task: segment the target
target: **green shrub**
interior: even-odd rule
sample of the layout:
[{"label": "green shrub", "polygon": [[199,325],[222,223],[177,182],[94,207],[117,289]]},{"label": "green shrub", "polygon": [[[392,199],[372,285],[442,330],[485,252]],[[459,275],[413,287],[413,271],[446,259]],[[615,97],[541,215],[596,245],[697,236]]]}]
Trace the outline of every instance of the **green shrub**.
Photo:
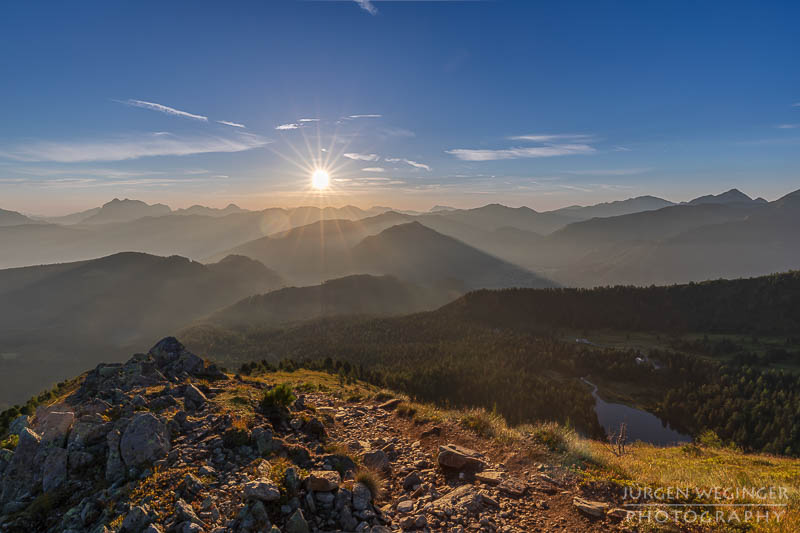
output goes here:
[{"label": "green shrub", "polygon": [[288,407],[297,399],[289,384],[284,383],[276,386],[265,393],[260,403],[260,409],[262,413],[273,421],[278,421],[287,419],[289,415]]},{"label": "green shrub", "polygon": [[0,442],[0,448],[8,449],[13,451],[16,447],[19,441],[19,436],[14,434],[8,436]]},{"label": "green shrub", "polygon": [[262,410],[265,411],[275,407],[283,407],[287,408],[297,399],[291,387],[288,384],[284,383],[276,386],[264,394],[260,405]]},{"label": "green shrub", "polygon": [[706,430],[700,434],[697,438],[697,442],[702,446],[710,448],[722,448],[724,445],[723,441],[720,438],[714,431],[710,430]]}]

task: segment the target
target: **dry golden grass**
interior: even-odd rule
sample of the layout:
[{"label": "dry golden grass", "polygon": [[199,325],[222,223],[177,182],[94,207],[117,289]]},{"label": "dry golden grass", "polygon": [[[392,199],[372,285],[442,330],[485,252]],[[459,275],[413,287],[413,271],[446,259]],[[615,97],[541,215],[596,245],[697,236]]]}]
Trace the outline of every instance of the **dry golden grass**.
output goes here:
[{"label": "dry golden grass", "polygon": [[362,484],[368,488],[374,500],[377,501],[381,499],[384,493],[385,481],[381,473],[365,467],[361,467],[356,472],[354,476],[355,481]]},{"label": "dry golden grass", "polygon": [[129,500],[132,505],[148,504],[160,516],[168,516],[173,512],[177,498],[175,490],[187,473],[194,473],[195,469],[191,467],[186,467],[170,469],[163,469],[156,467],[151,475],[137,483],[129,495]]},{"label": "dry golden grass", "polygon": [[[615,455],[604,443],[581,437],[573,429],[557,423],[549,422],[510,427],[501,415],[482,409],[448,409],[409,400],[407,396],[359,382],[345,385],[340,384],[338,376],[320,372],[299,370],[294,372],[274,372],[251,378],[271,384],[286,383],[300,390],[320,390],[342,399],[357,396],[381,400],[394,396],[403,400],[399,413],[420,422],[453,423],[472,431],[477,435],[507,445],[513,445],[517,452],[530,451],[530,457],[542,458],[570,469],[587,482],[604,483],[617,487],[678,487],[703,488],[786,487],[787,511],[781,522],[753,523],[742,526],[713,525],[705,528],[709,531],[752,531],[758,533],[800,533],[800,459],[745,453],[733,449],[690,446],[658,447],[640,443],[629,445],[624,456]],[[217,397],[230,407],[235,397],[256,399],[259,390],[247,385],[238,385],[234,392],[227,391]],[[734,503],[760,503],[745,495],[730,501]],[[372,474],[362,471],[360,475],[368,481]]]},{"label": "dry golden grass", "polygon": [[[763,500],[748,493],[732,494],[730,499],[725,499],[722,503],[787,505],[787,508],[772,508],[787,511],[780,523],[775,521],[749,524],[752,531],[783,533],[800,531],[800,459],[746,453],[724,448],[708,448],[691,445],[667,447],[663,448],[641,443],[630,445],[626,454],[618,457],[600,442],[585,440],[596,466],[590,467],[583,471],[587,479],[607,481],[623,486],[660,488],[675,487],[688,487],[691,495],[714,488],[741,489],[776,488],[776,498]],[[705,503],[715,503],[713,498],[706,498]],[[769,507],[757,507],[763,513]],[[719,530],[726,530],[721,526],[714,526]],[[704,501],[700,498],[694,501]]]}]

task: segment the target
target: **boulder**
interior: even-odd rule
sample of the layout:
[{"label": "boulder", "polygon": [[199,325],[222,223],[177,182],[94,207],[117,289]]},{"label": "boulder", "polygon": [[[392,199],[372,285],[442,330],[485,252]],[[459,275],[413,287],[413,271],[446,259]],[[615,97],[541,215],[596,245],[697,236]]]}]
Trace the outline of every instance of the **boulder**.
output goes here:
[{"label": "boulder", "polygon": [[494,486],[500,484],[503,480],[503,473],[496,471],[483,471],[485,472],[480,472],[475,475],[476,480],[486,484]]},{"label": "boulder", "polygon": [[111,404],[99,398],[92,398],[78,405],[75,410],[76,416],[79,419],[86,415],[93,415],[102,414],[111,408]]},{"label": "boulder", "polygon": [[361,483],[358,482],[354,484],[352,494],[353,508],[358,511],[362,511],[368,508],[370,503],[372,500],[372,495],[368,487]]},{"label": "boulder", "polygon": [[149,352],[148,356],[152,357],[155,363],[164,374],[169,377],[176,377],[185,372],[192,376],[198,376],[203,374],[204,368],[204,362],[201,358],[190,352],[174,337],[168,337],[158,342]]},{"label": "boulder", "polygon": [[395,398],[387,401],[379,405],[379,409],[390,411],[396,409],[398,405],[403,401],[399,399]]},{"label": "boulder", "polygon": [[157,519],[157,515],[153,512],[149,506],[144,505],[142,506],[134,506],[126,515],[122,523],[121,531],[128,533],[138,533],[144,530],[153,522]]},{"label": "boulder", "polygon": [[184,393],[184,401],[186,408],[191,410],[198,409],[207,403],[207,396],[195,386],[191,384],[187,384]]},{"label": "boulder", "polygon": [[523,496],[527,489],[527,486],[522,482],[516,479],[508,478],[500,483],[497,487],[499,491],[508,495],[518,498]]},{"label": "boulder", "polygon": [[73,412],[69,411],[53,411],[46,414],[37,424],[37,431],[41,436],[41,442],[46,446],[65,447],[67,436],[75,420],[75,416]]},{"label": "boulder", "polygon": [[303,426],[303,431],[314,439],[325,442],[327,435],[324,424],[317,418],[310,418]]},{"label": "boulder", "polygon": [[576,496],[573,500],[573,505],[581,512],[592,517],[601,518],[605,516],[606,511],[608,508],[608,504],[603,502],[587,500]]},{"label": "boulder", "polygon": [[273,451],[273,433],[271,429],[264,427],[255,427],[251,433],[251,442],[255,444],[260,455],[267,455]]},{"label": "boulder", "polygon": [[271,525],[270,522],[267,510],[263,502],[258,500],[253,503],[249,506],[249,511],[253,518],[258,522],[267,526]]},{"label": "boulder", "polygon": [[175,509],[174,514],[178,522],[185,524],[197,524],[195,525],[205,526],[204,522],[196,514],[192,506],[187,503],[182,499],[178,499],[175,505]]},{"label": "boulder", "polygon": [[389,459],[385,452],[381,450],[376,450],[372,451],[366,452],[362,455],[362,462],[367,467],[379,471],[384,471],[388,470],[390,466]]},{"label": "boulder", "polygon": [[398,503],[396,508],[399,513],[409,513],[413,511],[415,506],[413,500],[406,500]]},{"label": "boulder", "polygon": [[67,465],[68,453],[66,449],[62,448],[51,448],[48,452],[42,468],[42,491],[49,492],[61,486],[66,482],[67,476]]},{"label": "boulder", "polygon": [[451,468],[456,470],[471,469],[481,469],[486,466],[484,462],[479,456],[477,452],[473,450],[453,444],[439,446],[438,462],[442,467]]},{"label": "boulder", "polygon": [[67,442],[67,447],[70,451],[79,450],[103,441],[113,425],[105,422],[101,415],[93,414],[81,416],[74,424],[69,434]]},{"label": "boulder", "polygon": [[252,481],[244,484],[244,495],[247,499],[254,500],[258,500],[268,502],[277,501],[280,497],[280,489],[274,484],[267,481]]},{"label": "boulder", "polygon": [[19,435],[22,429],[29,427],[31,419],[31,417],[27,415],[21,414],[13,420],[9,426],[8,430],[10,434]]},{"label": "boulder", "polygon": [[126,466],[131,467],[138,467],[151,464],[167,455],[170,449],[169,434],[165,425],[151,413],[137,413],[131,420],[123,432],[120,442],[120,454]]},{"label": "boulder", "polygon": [[309,533],[310,531],[309,525],[300,509],[297,509],[287,521],[284,527],[285,533]]},{"label": "boulder", "polygon": [[331,508],[333,505],[335,497],[332,492],[316,492],[315,495],[316,500],[320,505],[320,507],[325,508]]},{"label": "boulder", "polygon": [[345,487],[341,487],[336,493],[335,504],[335,509],[340,512],[344,510],[349,508],[352,504],[352,492]]},{"label": "boulder", "polygon": [[408,491],[421,484],[422,480],[418,472],[414,471],[407,475],[404,479],[402,483],[404,490]]},{"label": "boulder", "polygon": [[483,502],[482,496],[473,485],[463,485],[442,496],[433,502],[433,507],[439,509],[445,509],[450,508],[458,510],[460,512],[473,513],[477,512],[481,509]]},{"label": "boulder", "polygon": [[121,433],[119,429],[112,429],[106,436],[108,452],[105,474],[105,478],[109,483],[113,483],[122,479],[125,477],[125,466],[120,451],[120,447]]},{"label": "boulder", "polygon": [[306,487],[307,490],[317,492],[317,491],[324,492],[332,491],[337,489],[342,479],[337,471],[327,471],[317,470],[311,472],[305,481]]},{"label": "boulder", "polygon": [[187,473],[184,477],[183,482],[183,488],[188,494],[195,495],[199,494],[204,488],[204,486],[200,479],[191,473]]},{"label": "boulder", "polygon": [[84,451],[70,451],[68,454],[68,470],[70,475],[79,473],[95,462],[95,456],[91,453]]},{"label": "boulder", "polygon": [[37,433],[26,427],[20,431],[19,440],[14,453],[0,480],[0,504],[6,504],[18,499],[23,496],[36,493],[40,488],[41,464],[36,461],[40,446],[41,438]]},{"label": "boulder", "polygon": [[349,456],[342,454],[327,454],[322,456],[323,463],[327,465],[339,472],[342,473],[352,472],[356,470],[356,464]]},{"label": "boulder", "polygon": [[358,525],[358,521],[354,518],[352,512],[349,507],[344,507],[339,514],[339,521],[342,527],[346,531],[354,531]]}]

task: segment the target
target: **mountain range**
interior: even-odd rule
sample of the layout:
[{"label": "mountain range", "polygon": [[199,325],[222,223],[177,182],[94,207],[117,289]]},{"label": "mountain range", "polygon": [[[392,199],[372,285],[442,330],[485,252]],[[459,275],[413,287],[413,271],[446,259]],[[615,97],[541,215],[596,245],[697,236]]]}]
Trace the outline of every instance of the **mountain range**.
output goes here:
[{"label": "mountain range", "polygon": [[205,322],[236,328],[279,326],[318,318],[349,315],[370,316],[400,315],[435,309],[460,296],[459,292],[445,288],[426,288],[389,276],[376,276],[361,274],[330,280],[318,285],[302,287],[287,287],[263,294],[248,297],[211,315]]},{"label": "mountain range", "polygon": [[14,378],[4,381],[0,393],[0,404],[33,392],[50,383],[102,360],[112,360],[122,356],[145,339],[166,334],[187,323],[233,303],[246,296],[267,291],[282,285],[283,281],[277,274],[255,261],[239,256],[230,256],[217,263],[205,265],[180,257],[159,257],[138,253],[126,252],[94,260],[45,266],[0,270],[0,374]]},{"label": "mountain range", "polygon": [[118,199],[81,215],[81,222],[57,225],[9,211],[0,211],[0,267],[18,266],[0,271],[0,370],[15,377],[0,402],[11,400],[96,361],[123,353],[136,343],[212,317],[217,323],[260,326],[342,315],[391,315],[433,309],[468,291],[491,288],[670,284],[727,277],[736,278],[797,269],[800,262],[800,190],[768,203],[733,190],[678,205],[651,196],[545,213],[493,204],[474,209],[439,208],[427,213],[409,214],[374,207],[376,213],[354,207],[244,210],[232,205],[220,210],[196,206],[183,210]]},{"label": "mountain range", "polygon": [[18,225],[31,224],[35,223],[35,221],[19,213],[18,212],[0,209],[0,227],[5,226],[13,226]]},{"label": "mountain range", "polygon": [[[293,209],[271,208],[260,211],[245,211],[232,204],[222,210],[199,206],[178,210],[131,200],[114,200],[101,207],[61,219],[72,224],[35,220],[13,212],[2,211],[0,227],[0,268],[91,259],[125,251],[135,251],[166,256],[175,254],[199,261],[216,261],[231,253],[253,257],[282,274],[290,284],[315,284],[334,277],[369,272],[380,274],[394,273],[384,265],[370,265],[366,258],[354,258],[350,252],[358,243],[395,225],[416,222],[476,250],[566,286],[590,286],[621,283],[645,284],[696,281],[723,276],[761,275],[797,266],[793,230],[798,221],[791,194],[773,202],[752,198],[735,189],[718,194],[702,196],[679,205],[650,195],[585,207],[574,206],[547,212],[492,204],[470,210],[438,206],[426,213],[397,212],[383,206],[364,210],[349,205],[341,208],[298,207]],[[398,264],[395,273],[404,272]]]},{"label": "mountain range", "polygon": [[255,240],[222,253],[244,255],[268,264],[296,283],[318,283],[327,279],[356,273],[387,274],[433,287],[447,282],[455,288],[466,289],[489,287],[531,286],[535,287],[552,286],[552,282],[458,240],[435,231],[419,222],[405,222],[409,216],[391,212],[357,221],[323,221],[293,229],[287,232]]}]

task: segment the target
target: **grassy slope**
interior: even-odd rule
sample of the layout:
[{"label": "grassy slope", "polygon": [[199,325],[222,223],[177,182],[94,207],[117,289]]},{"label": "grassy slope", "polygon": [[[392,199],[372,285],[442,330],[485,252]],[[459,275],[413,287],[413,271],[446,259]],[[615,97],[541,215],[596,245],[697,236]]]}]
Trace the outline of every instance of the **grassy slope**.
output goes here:
[{"label": "grassy slope", "polygon": [[[514,427],[509,426],[501,416],[482,409],[457,410],[440,408],[430,404],[411,402],[406,399],[398,411],[420,422],[454,424],[474,433],[488,445],[497,446],[528,460],[521,468],[534,468],[537,461],[568,469],[580,478],[581,484],[602,495],[599,499],[618,500],[625,487],[649,487],[653,489],[673,487],[695,487],[699,489],[749,487],[786,487],[788,498],[779,503],[787,503],[786,514],[780,523],[754,524],[726,528],[719,526],[689,529],[693,531],[751,531],[769,533],[787,533],[800,531],[800,460],[761,454],[746,454],[734,449],[694,445],[662,448],[639,443],[628,446],[624,455],[615,455],[604,442],[581,437],[572,429],[552,422]],[[275,384],[288,382],[297,393],[317,391],[348,401],[405,396],[358,381],[343,381],[338,375],[301,369],[293,372],[272,372],[251,376],[231,390],[220,394],[212,400],[220,410],[245,419],[264,390],[254,382]],[[76,379],[48,396],[45,404],[61,402],[78,383]],[[752,498],[736,497],[730,503],[755,503]],[[675,531],[667,527],[658,531]]]},{"label": "grassy slope", "polygon": [[[629,446],[622,456],[615,455],[605,443],[581,437],[570,428],[552,423],[510,427],[501,416],[482,409],[450,410],[423,403],[407,402],[403,406],[418,420],[457,424],[473,431],[478,435],[529,457],[532,469],[534,460],[558,465],[571,470],[583,479],[582,483],[598,486],[598,492],[617,495],[629,486],[657,488],[680,487],[695,487],[699,489],[749,487],[783,487],[787,489],[788,499],[779,502],[788,504],[787,514],[780,524],[761,525],[729,531],[750,531],[785,533],[800,531],[800,460],[761,454],[747,454],[728,448],[690,445],[686,446],[659,447],[638,443]],[[288,383],[297,391],[320,391],[354,401],[380,395],[404,396],[362,382],[342,383],[336,375],[305,370],[291,372],[272,372],[252,378],[271,383]],[[236,395],[255,399],[259,393],[243,384],[237,394],[221,395],[218,400],[241,414],[243,402],[235,400]],[[753,498],[739,497],[730,501],[737,504],[754,503]],[[725,532],[725,528],[716,527],[705,530]]]}]

